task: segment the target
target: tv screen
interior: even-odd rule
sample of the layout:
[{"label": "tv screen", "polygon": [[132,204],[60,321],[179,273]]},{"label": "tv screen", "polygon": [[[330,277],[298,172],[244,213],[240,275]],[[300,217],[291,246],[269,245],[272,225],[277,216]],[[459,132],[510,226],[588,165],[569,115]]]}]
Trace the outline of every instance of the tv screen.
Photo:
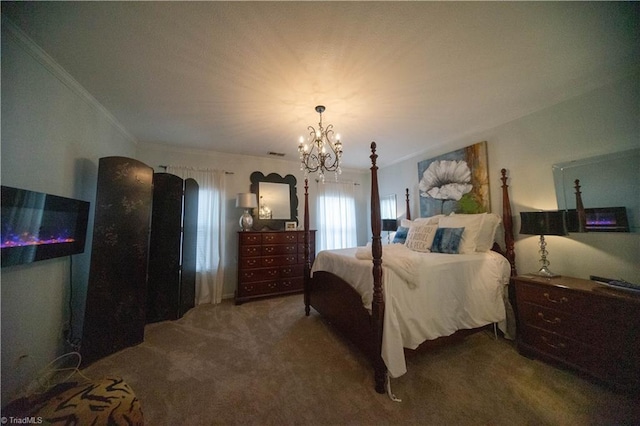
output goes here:
[{"label": "tv screen", "polygon": [[89,208],[89,202],[5,186],[1,186],[1,267],[30,263],[37,261],[80,253],[84,251],[85,246]]}]

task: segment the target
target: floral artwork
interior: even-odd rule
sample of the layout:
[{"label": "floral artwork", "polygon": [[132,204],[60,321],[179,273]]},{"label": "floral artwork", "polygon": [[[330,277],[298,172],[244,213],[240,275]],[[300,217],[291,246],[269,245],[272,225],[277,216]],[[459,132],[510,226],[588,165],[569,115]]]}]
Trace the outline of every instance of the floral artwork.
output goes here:
[{"label": "floral artwork", "polygon": [[488,212],[490,208],[489,187],[487,164],[487,142],[480,142],[473,145],[430,159],[418,162],[418,170],[420,202],[420,217],[427,217],[439,214],[460,213],[477,213]]}]

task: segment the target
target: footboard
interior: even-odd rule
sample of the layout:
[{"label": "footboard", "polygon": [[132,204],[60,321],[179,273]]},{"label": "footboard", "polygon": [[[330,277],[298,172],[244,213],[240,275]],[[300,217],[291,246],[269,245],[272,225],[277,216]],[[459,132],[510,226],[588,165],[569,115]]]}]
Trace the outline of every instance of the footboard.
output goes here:
[{"label": "footboard", "polygon": [[313,296],[310,301],[310,305],[330,324],[358,347],[373,363],[376,359],[374,336],[371,321],[371,315],[363,306],[361,297],[355,289],[339,277],[331,273],[323,271],[316,271],[310,281],[310,291]]}]

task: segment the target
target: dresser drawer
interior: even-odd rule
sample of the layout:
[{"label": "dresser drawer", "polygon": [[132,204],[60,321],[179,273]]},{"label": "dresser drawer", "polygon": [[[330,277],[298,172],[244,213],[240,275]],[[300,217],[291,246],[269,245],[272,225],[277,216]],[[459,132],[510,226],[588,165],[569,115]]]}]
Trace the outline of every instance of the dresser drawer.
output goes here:
[{"label": "dresser drawer", "polygon": [[303,277],[298,277],[300,278],[282,279],[278,282],[279,288],[283,291],[298,291],[303,289]]},{"label": "dresser drawer", "polygon": [[240,283],[280,279],[303,278],[303,265],[297,265],[289,265],[263,268],[265,267],[257,268],[252,268],[240,269],[238,273],[238,279]]},{"label": "dresser drawer", "polygon": [[586,317],[594,317],[609,321],[615,320],[615,315],[610,314],[616,310],[616,304],[606,298],[597,298],[592,295],[573,290],[565,289],[561,287],[540,285],[525,283],[520,282],[516,289],[518,300],[531,303],[550,308]]},{"label": "dresser drawer", "polygon": [[289,244],[267,245],[262,245],[262,255],[265,256],[273,255],[290,254],[297,254],[298,250],[297,244],[293,243]]},{"label": "dresser drawer", "polygon": [[[310,232],[309,236],[309,240],[310,244],[312,247],[315,246],[315,232]],[[304,232],[299,232],[297,238],[298,243],[303,244],[304,242]]]},{"label": "dresser drawer", "polygon": [[241,246],[246,245],[260,245],[262,242],[262,238],[261,233],[249,232],[241,232],[239,233],[240,237],[240,244]]},{"label": "dresser drawer", "polygon": [[266,295],[275,292],[277,285],[274,279],[273,281],[242,282],[238,283],[237,293],[237,297],[241,298],[245,298],[253,296],[262,295]]},{"label": "dresser drawer", "polygon": [[291,255],[271,256],[262,257],[262,266],[267,267],[272,266],[295,265],[298,261],[298,257],[296,253]]},{"label": "dresser drawer", "polygon": [[241,257],[239,260],[239,269],[256,268],[261,267],[262,265],[262,261],[260,257]]},{"label": "dresser drawer", "polygon": [[293,243],[297,243],[298,239],[298,232],[293,232],[290,231],[286,232],[271,233],[267,232],[262,234],[262,244],[278,244]]},{"label": "dresser drawer", "polygon": [[[305,248],[303,243],[300,243],[298,246],[298,252],[301,256],[304,255]],[[311,256],[314,256],[315,254],[315,244],[310,244],[309,251]]]},{"label": "dresser drawer", "polygon": [[282,294],[289,292],[296,292],[302,290],[303,286],[303,282],[302,278],[295,278],[293,279],[283,279],[264,281],[239,283],[238,288],[238,297],[244,298],[261,295]]},{"label": "dresser drawer", "polygon": [[257,245],[243,245],[245,246],[241,246],[239,252],[241,257],[252,257],[261,256],[262,250],[261,246]]},{"label": "dresser drawer", "polygon": [[281,274],[280,272],[280,268],[276,267],[270,268],[240,269],[238,276],[239,283],[241,283],[270,280],[279,278]]},{"label": "dresser drawer", "polygon": [[567,364],[572,367],[590,374],[605,381],[616,383],[624,387],[631,386],[637,386],[639,379],[637,375],[639,368],[637,359],[629,358],[620,353],[603,348],[596,347],[540,329],[534,327],[526,326],[524,329],[523,344],[530,347],[537,355],[556,361]]},{"label": "dresser drawer", "polygon": [[521,318],[525,325],[531,326],[561,335],[594,346],[603,347],[607,347],[612,350],[617,350],[623,348],[627,342],[624,341],[624,334],[617,332],[620,330],[612,330],[608,327],[606,322],[599,321],[595,319],[576,316],[569,313],[533,304],[526,302],[519,305]]},{"label": "dresser drawer", "polygon": [[292,278],[303,277],[304,269],[303,265],[299,264],[294,265],[289,265],[280,267],[280,277],[285,278]]}]

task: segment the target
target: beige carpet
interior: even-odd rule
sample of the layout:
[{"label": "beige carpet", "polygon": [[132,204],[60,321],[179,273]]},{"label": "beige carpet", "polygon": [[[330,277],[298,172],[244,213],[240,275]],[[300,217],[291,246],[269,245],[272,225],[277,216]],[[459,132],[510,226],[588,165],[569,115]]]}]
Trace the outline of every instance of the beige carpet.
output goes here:
[{"label": "beige carpet", "polygon": [[323,322],[316,312],[305,318],[302,295],[251,302],[237,307],[230,300],[215,306],[199,306],[177,321],[147,325],[144,343],[117,353],[88,367],[82,372],[93,379],[108,375],[121,375],[140,397],[147,426],[225,424],[290,425],[383,425],[387,424],[456,425],[599,425],[640,424],[640,401],[627,395],[621,395],[578,375],[519,355],[512,343],[503,339],[495,340],[492,333],[482,332],[468,337],[461,343],[408,357],[408,374],[392,381],[394,393],[404,401],[398,404],[374,392],[372,370],[362,356]]}]

